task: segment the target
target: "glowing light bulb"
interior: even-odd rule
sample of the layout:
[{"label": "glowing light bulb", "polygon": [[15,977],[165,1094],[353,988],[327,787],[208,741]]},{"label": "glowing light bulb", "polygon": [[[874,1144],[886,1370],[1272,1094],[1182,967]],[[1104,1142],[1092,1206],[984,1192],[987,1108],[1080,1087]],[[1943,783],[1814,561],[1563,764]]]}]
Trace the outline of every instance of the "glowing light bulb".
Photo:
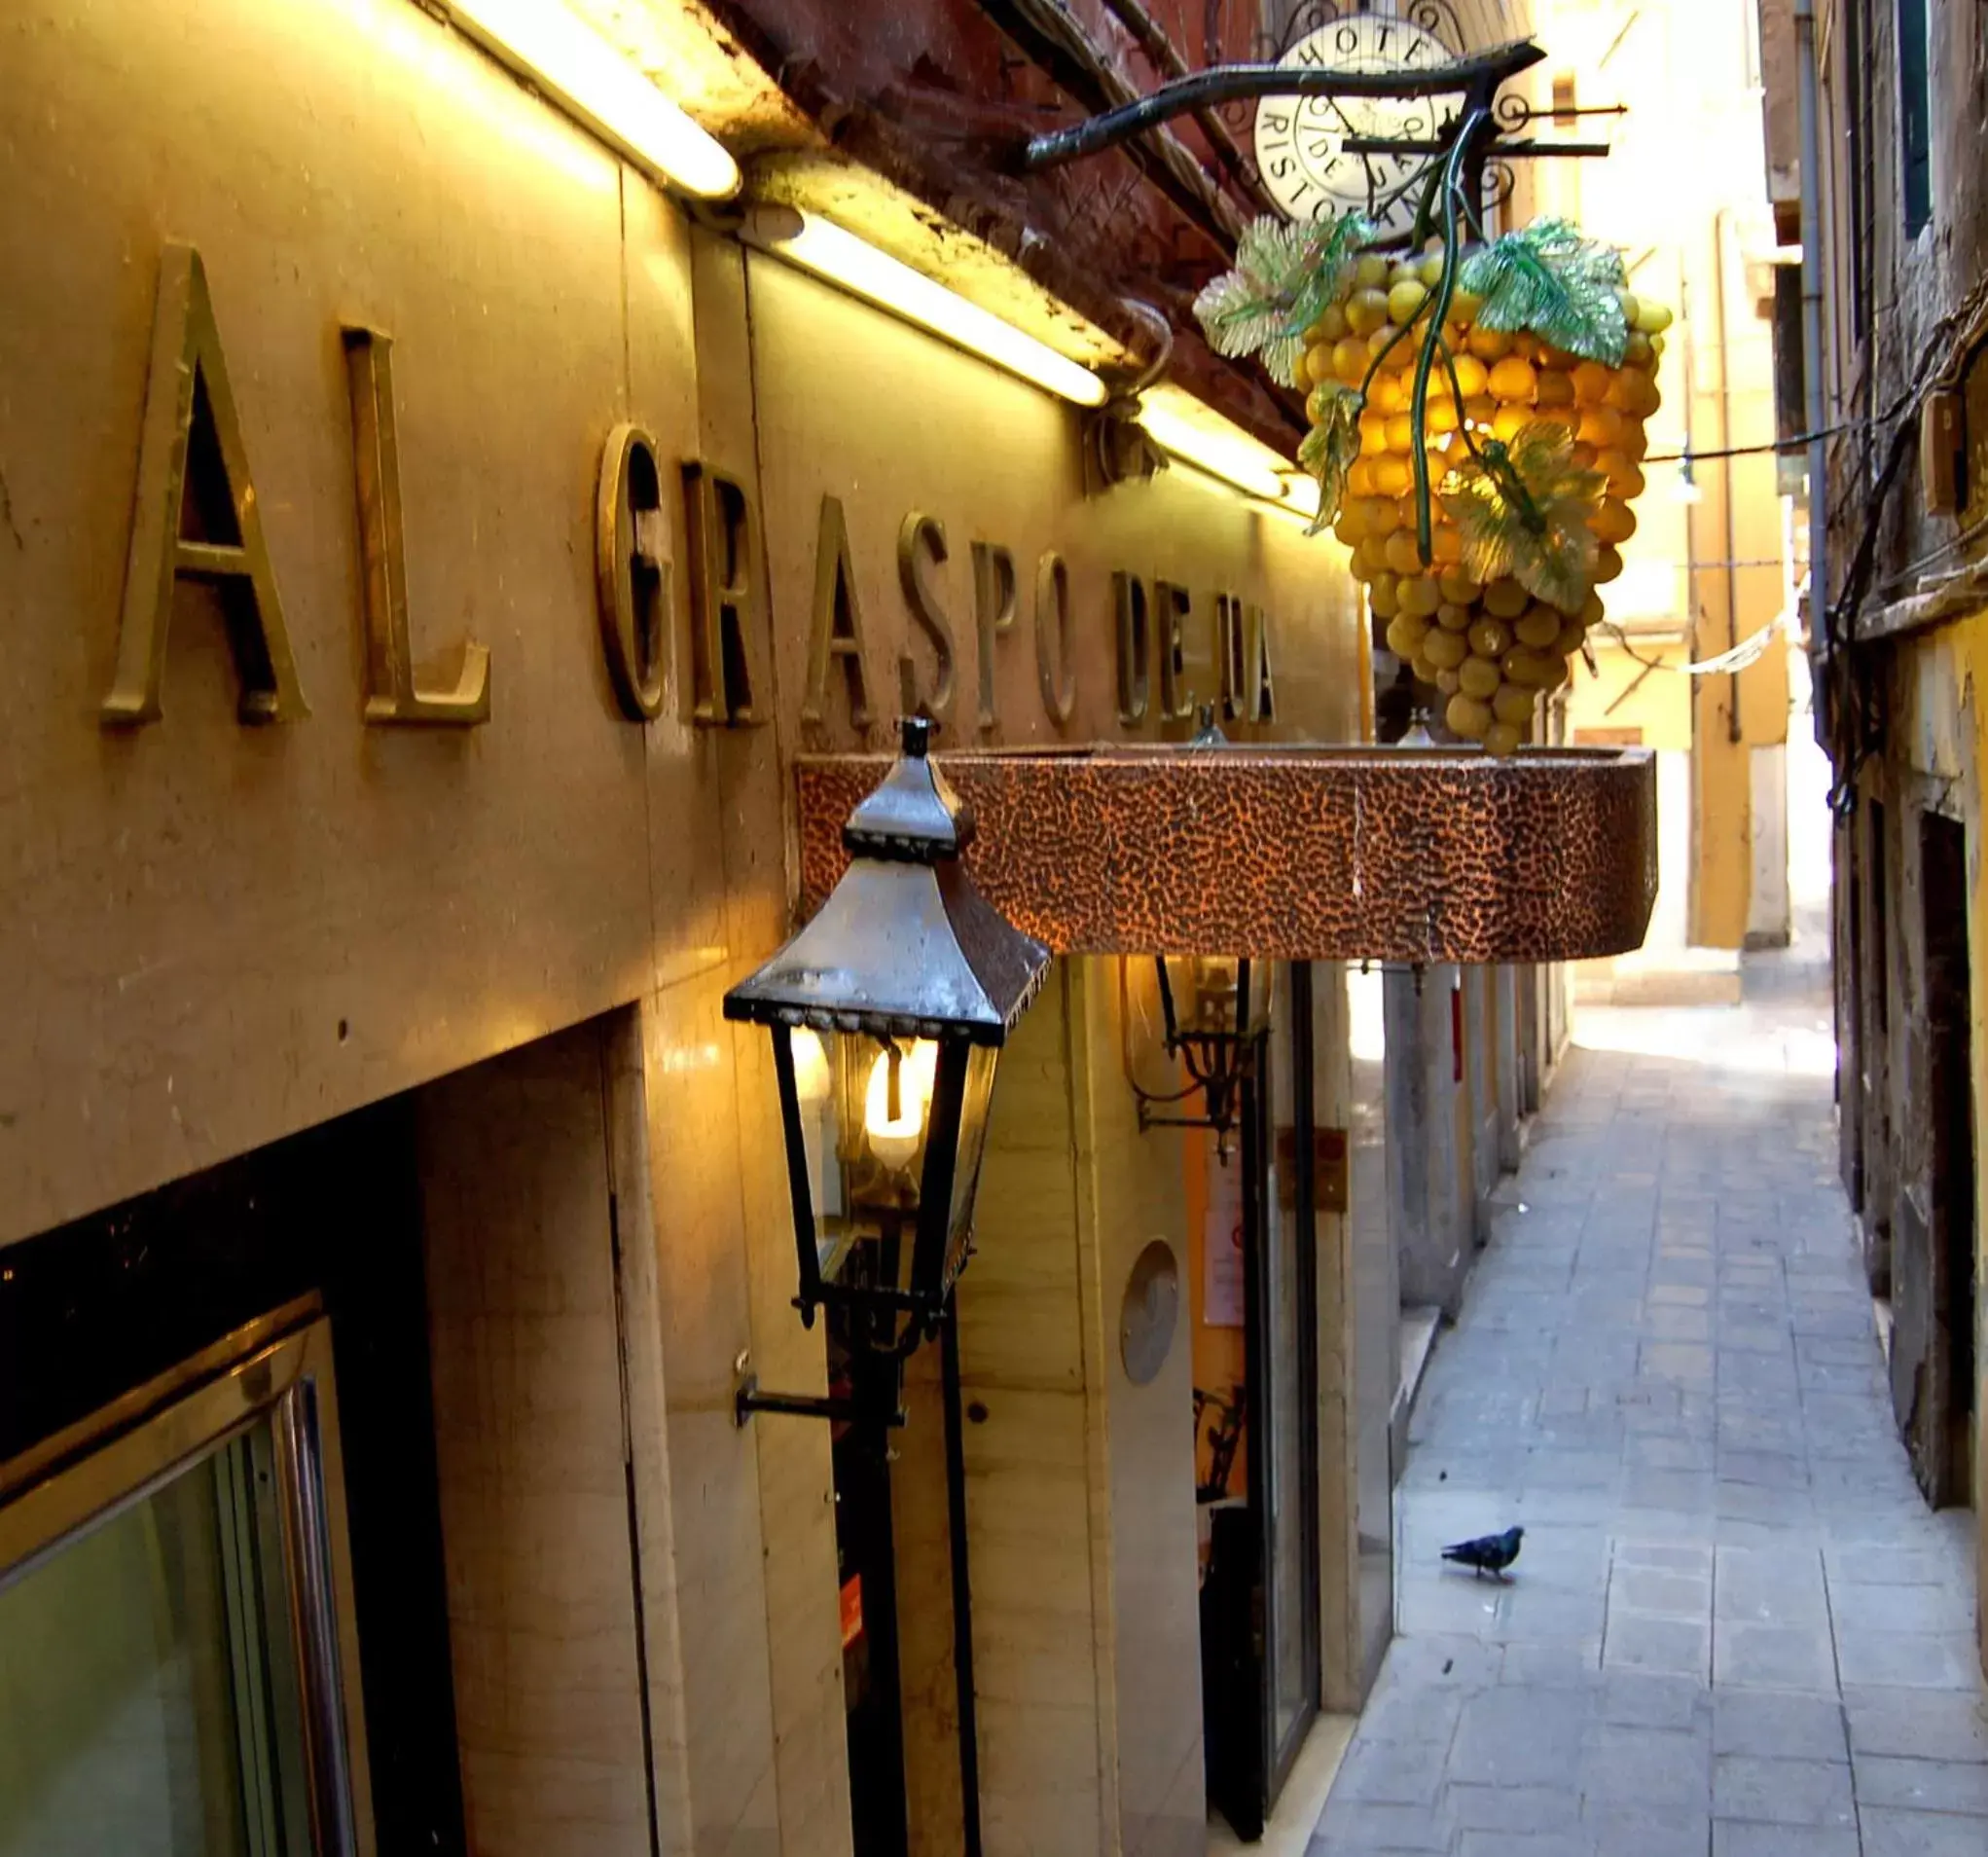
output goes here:
[{"label": "glowing light bulb", "polygon": [[935,1084],[938,1046],[930,1040],[917,1040],[899,1060],[897,1116],[889,1114],[891,1052],[881,1052],[871,1071],[865,1094],[865,1130],[872,1152],[883,1165],[893,1172],[904,1170],[914,1156],[923,1137],[925,1120]]},{"label": "glowing light bulb", "polygon": [[813,1030],[805,1027],[794,1030],[790,1036],[798,1097],[803,1104],[818,1106],[828,1098],[832,1087],[832,1078],[826,1051],[820,1037]]}]

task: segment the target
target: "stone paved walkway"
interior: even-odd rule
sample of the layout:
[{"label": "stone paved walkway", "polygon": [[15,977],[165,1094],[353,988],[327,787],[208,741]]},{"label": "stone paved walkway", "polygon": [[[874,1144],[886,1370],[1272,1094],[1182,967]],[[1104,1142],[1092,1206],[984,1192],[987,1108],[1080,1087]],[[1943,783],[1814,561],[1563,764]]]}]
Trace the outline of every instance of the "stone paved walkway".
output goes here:
[{"label": "stone paved walkway", "polygon": [[[1469,1289],[1462,1322],[1441,1339],[1422,1391],[1397,1510],[1398,1635],[1321,1818],[1313,1857],[1422,1850],[1480,1857],[1988,1857],[1988,1727],[1972,1640],[1971,1516],[1926,1512],[1892,1430],[1871,1315],[1835,1170],[1825,978],[1786,960],[1754,967],[1744,1007],[1586,1012]],[[1442,1568],[1440,1545],[1516,1522],[1529,1531],[1511,1584],[1500,1586]]]}]

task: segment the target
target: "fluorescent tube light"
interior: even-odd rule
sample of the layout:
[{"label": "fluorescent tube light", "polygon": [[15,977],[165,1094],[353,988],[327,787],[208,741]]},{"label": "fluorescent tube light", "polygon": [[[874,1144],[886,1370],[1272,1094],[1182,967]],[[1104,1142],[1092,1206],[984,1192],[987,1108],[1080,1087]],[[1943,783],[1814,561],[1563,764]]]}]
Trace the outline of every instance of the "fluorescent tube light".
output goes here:
[{"label": "fluorescent tube light", "polygon": [[1176,406],[1170,391],[1149,391],[1140,401],[1139,423],[1155,443],[1179,459],[1253,496],[1274,504],[1299,506],[1289,492],[1290,462],[1216,413],[1197,406],[1190,410]]},{"label": "fluorescent tube light", "polygon": [[665,94],[613,46],[558,0],[445,0],[452,20],[560,103],[571,115],[672,189],[704,200],[726,200],[740,191],[741,173],[730,153]]},{"label": "fluorescent tube light", "polygon": [[846,290],[1080,406],[1102,406],[1107,390],[1098,375],[831,221],[786,206],[760,206],[749,215],[742,234],[751,242]]}]

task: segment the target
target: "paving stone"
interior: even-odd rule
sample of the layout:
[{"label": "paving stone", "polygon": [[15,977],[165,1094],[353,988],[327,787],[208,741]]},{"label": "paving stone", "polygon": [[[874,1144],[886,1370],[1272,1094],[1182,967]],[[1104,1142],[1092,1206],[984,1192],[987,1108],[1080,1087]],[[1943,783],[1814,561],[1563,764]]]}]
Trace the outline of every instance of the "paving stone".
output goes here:
[{"label": "paving stone", "polygon": [[1425,1742],[1387,1741],[1362,1737],[1348,1749],[1332,1787],[1332,1798],[1354,1803],[1381,1803],[1433,1807],[1443,1781],[1442,1750]]},{"label": "paving stone", "polygon": [[1627,1614],[1610,1618],[1604,1641],[1604,1670],[1622,1669],[1691,1676],[1708,1681],[1713,1633],[1710,1624]]},{"label": "paving stone", "polygon": [[1713,1694],[1714,1749],[1718,1755],[1744,1755],[1773,1759],[1847,1762],[1849,1757],[1843,1707],[1834,1693],[1811,1695],[1717,1688]]},{"label": "paving stone", "polygon": [[1972,1692],[1980,1683],[1977,1647],[1971,1635],[1912,1633],[1861,1629],[1839,1620],[1836,1630],[1838,1666],[1843,1684],[1875,1685]]},{"label": "paving stone", "polygon": [[1447,1819],[1428,1807],[1341,1802],[1335,1797],[1329,1799],[1311,1849],[1321,1857],[1349,1857],[1350,1853],[1392,1851],[1447,1852],[1452,1846],[1453,1828]]},{"label": "paving stone", "polygon": [[1843,1696],[1852,1756],[1893,1756],[1988,1764],[1988,1705],[1977,1693],[1865,1688],[1845,1682]]},{"label": "paving stone", "polygon": [[1619,1564],[1611,1572],[1608,1588],[1609,1610],[1697,1620],[1711,1617],[1713,1599],[1713,1582],[1701,1576]]},{"label": "paving stone", "polygon": [[1458,1847],[1459,1857],[1597,1857],[1597,1847],[1592,1838],[1579,1830],[1560,1832],[1522,1833],[1503,1831],[1467,1831],[1463,1834]]},{"label": "paving stone", "polygon": [[1655,1812],[1646,1806],[1631,1814],[1606,1809],[1583,1819],[1584,1827],[1593,1838],[1598,1857],[1706,1857],[1711,1843],[1711,1819],[1702,1813]]},{"label": "paving stone", "polygon": [[1795,1826],[1714,1818],[1712,1857],[1861,1857],[1858,1828]]},{"label": "paving stone", "polygon": [[1862,1857],[1979,1857],[1988,1846],[1988,1825],[1979,1817],[1874,1807],[1860,1809]]},{"label": "paving stone", "polygon": [[1571,1779],[1560,1785],[1489,1785],[1455,1783],[1448,1788],[1445,1807],[1455,1823],[1465,1831],[1500,1831],[1526,1833],[1570,1831],[1579,1825],[1581,1795]]},{"label": "paving stone", "polygon": [[1965,1634],[1972,1627],[1972,1593],[1955,1585],[1884,1585],[1832,1582],[1830,1596],[1832,1613],[1843,1623],[1856,1629],[1906,1633]]},{"label": "paving stone", "polygon": [[[1410,1458],[1397,1492],[1399,1628],[1319,1829],[1315,1857],[1370,1857],[1391,1850],[1494,1857],[1988,1857],[1988,1728],[1972,1634],[1973,1534],[1968,1517],[1927,1513],[1896,1433],[1852,1220],[1839,1192],[1829,1087],[1805,1055],[1828,1022],[1827,989],[1750,955],[1744,1006],[1586,1020],[1596,1042],[1569,1050],[1517,1180],[1504,1184],[1457,1326],[1440,1338],[1410,1421]],[[1441,1545],[1515,1521],[1530,1532],[1511,1583],[1472,1583],[1440,1571]],[[1615,1023],[1664,1030],[1669,1056],[1598,1048]]]},{"label": "paving stone", "polygon": [[1696,1678],[1615,1670],[1606,1675],[1597,1702],[1597,1720],[1623,1727],[1667,1730],[1700,1730],[1710,1719],[1710,1693]]},{"label": "paving stone", "polygon": [[1452,1781],[1490,1785],[1565,1783],[1576,1769],[1588,1715],[1587,1698],[1556,1689],[1504,1687],[1467,1701],[1450,1754],[1448,1771]]},{"label": "paving stone", "polygon": [[1716,1758],[1713,1785],[1713,1809],[1718,1818],[1801,1826],[1856,1829],[1857,1810],[1850,1769],[1843,1763],[1761,1758],[1753,1755],[1721,1754]]},{"label": "paving stone", "polygon": [[[1988,1766],[1981,1763],[1865,1755],[1854,1761],[1855,1791],[1860,1805],[1968,1814],[1988,1820]],[[1988,1852],[1988,1824],[1982,1825],[1982,1849]]]},{"label": "paving stone", "polygon": [[1826,1626],[1814,1624],[1785,1625],[1717,1619],[1714,1627],[1714,1682],[1737,1689],[1762,1689],[1834,1693],[1837,1681],[1836,1660]]},{"label": "paving stone", "polygon": [[1699,1728],[1678,1730],[1603,1724],[1591,1729],[1583,1758],[1582,1790],[1585,1797],[1628,1805],[1646,1802],[1702,1812],[1712,1804],[1710,1736]]}]

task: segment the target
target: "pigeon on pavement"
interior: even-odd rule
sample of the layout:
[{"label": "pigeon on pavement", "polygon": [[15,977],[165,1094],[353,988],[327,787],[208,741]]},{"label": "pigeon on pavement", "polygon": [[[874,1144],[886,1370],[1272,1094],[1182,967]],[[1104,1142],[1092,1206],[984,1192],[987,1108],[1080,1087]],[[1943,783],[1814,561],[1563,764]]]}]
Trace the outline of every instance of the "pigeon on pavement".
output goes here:
[{"label": "pigeon on pavement", "polygon": [[1446,1548],[1442,1550],[1442,1559],[1470,1567],[1478,1578],[1487,1571],[1501,1580],[1504,1572],[1518,1557],[1524,1530],[1516,1525],[1500,1534],[1471,1539]]}]

